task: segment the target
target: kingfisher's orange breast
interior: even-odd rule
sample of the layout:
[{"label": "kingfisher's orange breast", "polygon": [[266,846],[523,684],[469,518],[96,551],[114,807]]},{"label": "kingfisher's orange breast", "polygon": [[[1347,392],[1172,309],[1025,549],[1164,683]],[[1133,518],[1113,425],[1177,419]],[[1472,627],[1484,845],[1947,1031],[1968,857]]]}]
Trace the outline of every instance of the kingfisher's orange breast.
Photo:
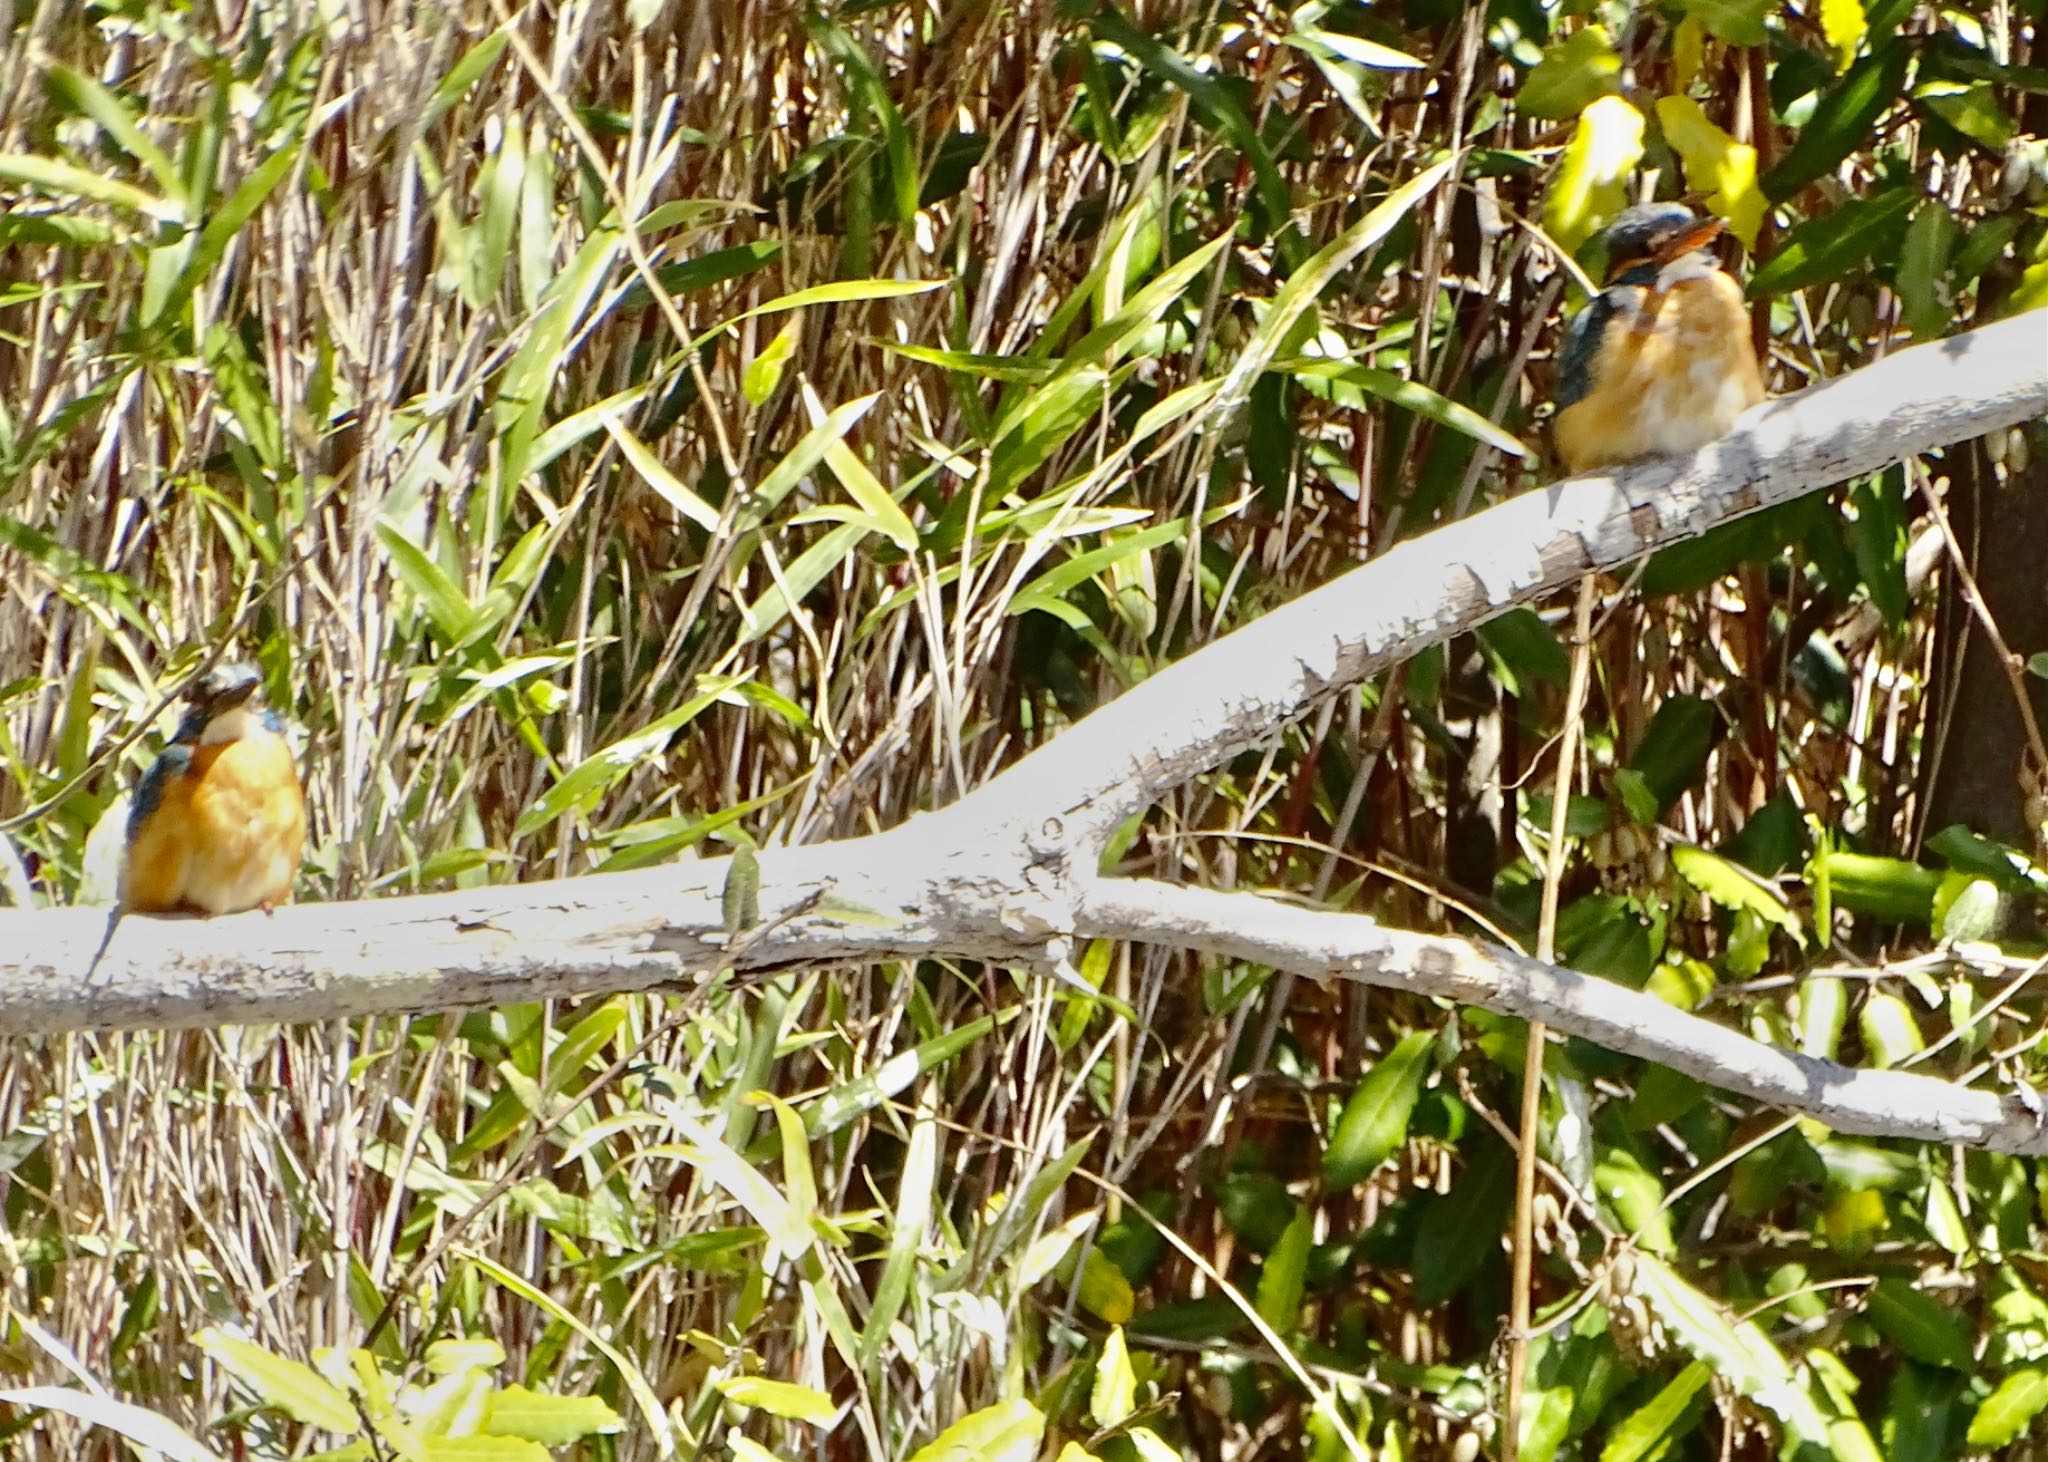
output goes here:
[{"label": "kingfisher's orange breast", "polygon": [[1639,307],[1632,321],[1617,321],[1600,342],[1592,363],[1592,386],[1585,396],[1557,413],[1554,441],[1568,471],[1575,473],[1655,455],[1689,452],[1726,433],[1738,418],[1765,395],[1740,289],[1732,278],[1718,270],[1660,292],[1640,287]]},{"label": "kingfisher's orange breast", "polygon": [[279,735],[269,734],[192,747],[191,766],[165,782],[158,804],[130,843],[123,882],[123,907],[138,912],[193,910],[214,915],[287,903],[304,849],[306,825],[303,795],[288,743]]}]

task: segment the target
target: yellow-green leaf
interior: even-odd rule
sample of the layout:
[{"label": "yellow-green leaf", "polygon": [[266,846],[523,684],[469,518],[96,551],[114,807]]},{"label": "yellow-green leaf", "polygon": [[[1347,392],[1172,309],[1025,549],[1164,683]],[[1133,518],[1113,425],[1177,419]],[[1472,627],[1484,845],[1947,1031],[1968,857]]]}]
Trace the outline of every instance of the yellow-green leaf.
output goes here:
[{"label": "yellow-green leaf", "polygon": [[1980,1449],[2002,1449],[2017,1441],[2048,1406],[2048,1371],[2029,1366],[2007,1375],[1976,1410],[1967,1433],[1968,1445]]},{"label": "yellow-green leaf", "polygon": [[1044,1415],[1029,1402],[1018,1397],[970,1414],[912,1455],[908,1462],[1035,1462],[1044,1428]]},{"label": "yellow-green leaf", "polygon": [[1803,945],[1803,928],[1797,915],[1777,891],[1740,865],[1693,844],[1676,845],[1671,852],[1673,868],[1690,884],[1723,908],[1748,911],[1785,932]]},{"label": "yellow-green leaf", "polygon": [[907,554],[918,548],[918,534],[910,519],[887,489],[868,468],[855,451],[841,439],[827,445],[824,460],[835,476],[863,511],[866,520]]},{"label": "yellow-green leaf", "polygon": [[1644,122],[1641,112],[1620,97],[1610,96],[1596,100],[1582,113],[1545,204],[1545,222],[1550,233],[1565,249],[1573,249],[1590,236],[1602,220],[1626,205],[1625,183],[1644,153]]},{"label": "yellow-green leaf", "polygon": [[277,1355],[214,1326],[194,1336],[201,1349],[225,1370],[249,1387],[264,1405],[283,1411],[294,1419],[333,1433],[354,1436],[362,1421],[347,1395],[305,1364]]},{"label": "yellow-green leaf", "polygon": [[602,424],[639,476],[661,497],[680,513],[707,530],[716,530],[719,520],[718,512],[681,482],[655,455],[652,450],[615,417],[606,415]]},{"label": "yellow-green leaf", "polygon": [[493,1435],[522,1438],[546,1446],[566,1446],[590,1435],[615,1435],[624,1430],[623,1418],[600,1397],[587,1395],[561,1395],[535,1391],[515,1383],[494,1391],[488,1398],[486,1430]]},{"label": "yellow-green leaf", "polygon": [[800,322],[792,318],[746,367],[742,379],[743,396],[750,405],[759,407],[771,395],[779,383],[785,366],[795,347]]},{"label": "yellow-green leaf", "polygon": [[1820,17],[1823,33],[1835,54],[1837,71],[1843,70],[1852,62],[1867,30],[1867,18],[1862,0],[1821,0]]},{"label": "yellow-green leaf", "polygon": [[1135,1294],[1124,1272],[1098,1248],[1089,1248],[1083,1261],[1077,1297],[1082,1307],[1099,1319],[1114,1324],[1126,1323],[1135,1312]]},{"label": "yellow-green leaf", "polygon": [[1112,1327],[1097,1361],[1090,1395],[1089,1414],[1099,1427],[1108,1428],[1121,1422],[1135,1410],[1137,1379],[1131,1366],[1122,1328],[1119,1324]]},{"label": "yellow-green leaf", "polygon": [[1877,991],[1867,998],[1859,1014],[1859,1029],[1872,1063],[1881,1068],[1895,1067],[1925,1049],[1925,1042],[1910,1007],[1898,996],[1886,991]]},{"label": "yellow-green leaf", "polygon": [[764,1411],[781,1418],[798,1420],[817,1425],[829,1424],[838,1414],[840,1408],[826,1393],[810,1386],[755,1376],[730,1377],[717,1383],[718,1392],[740,1405]]},{"label": "yellow-green leaf", "polygon": [[1753,249],[1767,203],[1758,184],[1756,149],[1740,142],[1709,120],[1697,101],[1685,96],[1666,96],[1655,102],[1656,113],[1665,139],[1681,157],[1691,189],[1707,194],[1707,206],[1724,221],[1746,249]]}]

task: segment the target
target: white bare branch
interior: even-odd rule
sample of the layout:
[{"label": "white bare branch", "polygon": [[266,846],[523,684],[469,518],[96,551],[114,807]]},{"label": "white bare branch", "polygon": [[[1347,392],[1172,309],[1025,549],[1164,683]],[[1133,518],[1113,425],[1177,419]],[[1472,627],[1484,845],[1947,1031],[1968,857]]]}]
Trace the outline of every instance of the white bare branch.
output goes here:
[{"label": "white bare branch", "polygon": [[0,911],[0,1033],[305,1020],[674,986],[726,969],[746,973],[945,955],[1015,966],[1057,963],[1073,938],[1116,935],[1390,984],[1529,1017],[1840,1127],[2035,1152],[2048,1144],[2018,1101],[1897,1074],[1853,1071],[1774,1050],[1605,982],[1476,945],[1382,929],[1366,920],[1188,889],[1097,880],[1101,842],[1126,817],[1338,692],[1513,605],[1742,515],[1918,453],[2048,414],[2048,309],[1898,354],[1834,383],[1758,406],[1730,435],[1693,456],[1555,484],[1401,545],[1155,676],[952,806],[875,837],[759,854],[758,918],[729,929],[722,898],[732,859],[448,894],[307,906],[213,920],[119,919],[98,910]]},{"label": "white bare branch", "polygon": [[1693,1076],[1704,1083],[1810,1116],[1839,1131],[2029,1152],[2048,1150],[2041,1121],[2016,1094],[2003,1096],[1905,1072],[1854,1068],[1764,1044],[1629,988],[1491,945],[1388,928],[1365,916],[1311,909],[1251,893],[1224,893],[1140,880],[1104,879],[1094,885],[1080,913],[1089,936],[1158,943],[1261,964],[1320,979],[1343,978],[1490,1009],[1534,1021]]}]

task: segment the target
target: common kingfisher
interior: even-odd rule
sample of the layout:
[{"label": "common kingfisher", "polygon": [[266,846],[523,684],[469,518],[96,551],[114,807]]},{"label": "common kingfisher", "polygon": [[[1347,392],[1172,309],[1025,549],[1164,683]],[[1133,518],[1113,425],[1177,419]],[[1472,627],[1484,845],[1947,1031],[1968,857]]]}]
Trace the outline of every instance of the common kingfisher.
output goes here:
[{"label": "common kingfisher", "polygon": [[1721,268],[1710,247],[1723,228],[1718,218],[1701,221],[1682,203],[1649,203],[1624,210],[1607,229],[1607,285],[1569,324],[1563,348],[1553,437],[1565,468],[1573,474],[1651,456],[1689,452],[1724,434],[1765,392],[1740,287]]},{"label": "common kingfisher", "polygon": [[174,736],[138,784],[127,832],[127,851],[121,877],[121,907],[125,912],[227,914],[288,902],[307,836],[301,782],[279,716],[262,704],[258,670],[245,663],[224,663],[200,678],[186,693],[187,707]]}]

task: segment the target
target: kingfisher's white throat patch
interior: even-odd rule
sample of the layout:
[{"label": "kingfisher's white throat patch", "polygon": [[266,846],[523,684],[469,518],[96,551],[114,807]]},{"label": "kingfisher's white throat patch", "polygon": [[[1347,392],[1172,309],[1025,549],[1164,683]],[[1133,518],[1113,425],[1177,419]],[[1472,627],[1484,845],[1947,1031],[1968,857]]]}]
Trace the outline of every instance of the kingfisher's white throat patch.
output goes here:
[{"label": "kingfisher's white throat patch", "polygon": [[225,743],[270,733],[261,711],[244,704],[215,716],[205,726],[199,739],[202,745]]}]

